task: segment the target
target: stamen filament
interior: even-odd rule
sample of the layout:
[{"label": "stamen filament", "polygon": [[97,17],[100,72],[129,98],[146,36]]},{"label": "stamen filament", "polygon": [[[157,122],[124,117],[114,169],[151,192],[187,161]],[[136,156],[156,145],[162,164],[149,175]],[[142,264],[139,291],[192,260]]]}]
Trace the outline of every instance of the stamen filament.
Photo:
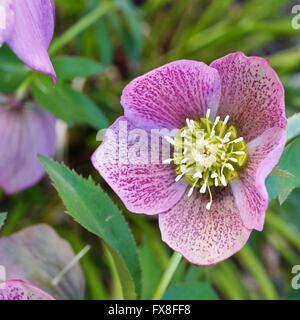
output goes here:
[{"label": "stamen filament", "polygon": [[208,193],[209,191],[210,201],[207,203],[206,208],[208,210],[210,210],[212,203],[212,195],[209,185],[208,188]]}]

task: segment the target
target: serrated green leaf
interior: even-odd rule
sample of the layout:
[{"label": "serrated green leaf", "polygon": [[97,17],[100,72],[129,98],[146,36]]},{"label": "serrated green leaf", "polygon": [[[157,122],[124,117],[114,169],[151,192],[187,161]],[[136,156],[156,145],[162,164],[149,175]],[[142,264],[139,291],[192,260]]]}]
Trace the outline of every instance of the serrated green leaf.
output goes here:
[{"label": "serrated green leaf", "polygon": [[300,156],[300,138],[297,138],[287,145],[279,162],[277,166],[280,169],[288,172],[292,175],[288,176],[269,176],[266,182],[267,187],[270,198],[271,199],[278,197],[280,203],[282,204],[286,199],[293,189],[300,187],[300,164],[299,160]]},{"label": "serrated green leaf", "polygon": [[217,294],[208,282],[196,281],[191,282],[187,282],[176,284],[170,287],[163,296],[163,300],[214,300],[218,299]]},{"label": "serrated green leaf", "polygon": [[2,228],[4,224],[7,217],[7,213],[0,213],[0,230]]},{"label": "serrated green leaf", "polygon": [[82,57],[68,56],[58,56],[53,58],[53,62],[54,68],[57,74],[58,79],[63,80],[71,80],[77,77],[82,77],[86,78],[100,73],[104,71],[105,67],[101,64],[91,59]]},{"label": "serrated green leaf", "polygon": [[40,155],[40,160],[53,182],[70,215],[79,223],[89,231],[98,236],[105,242],[113,257],[122,284],[123,292],[125,299],[134,299],[141,294],[141,272],[139,258],[136,245],[128,225],[119,209],[101,188],[94,183],[92,179],[85,179],[65,166]]},{"label": "serrated green leaf", "polygon": [[74,90],[65,84],[58,84],[54,87],[49,79],[44,77],[39,77],[34,81],[32,89],[35,101],[56,117],[65,121],[69,125],[84,124],[88,124],[97,129],[108,127],[108,122],[105,116],[92,100],[91,100],[83,94]]}]

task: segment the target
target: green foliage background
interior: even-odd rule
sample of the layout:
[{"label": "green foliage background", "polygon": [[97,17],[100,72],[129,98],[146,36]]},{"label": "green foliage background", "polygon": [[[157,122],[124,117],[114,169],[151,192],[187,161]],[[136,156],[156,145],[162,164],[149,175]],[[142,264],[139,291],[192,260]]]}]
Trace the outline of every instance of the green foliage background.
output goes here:
[{"label": "green foliage background", "polygon": [[[48,177],[35,187],[12,197],[0,196],[0,211],[9,213],[0,235],[9,235],[27,226],[43,222],[49,224],[71,243],[77,253],[86,244],[90,244],[92,249],[81,261],[87,283],[87,299],[139,298],[146,299],[152,298],[167,266],[172,253],[161,241],[156,219],[129,213],[92,167],[89,157],[97,147],[96,130],[106,127],[122,113],[119,98],[123,88],[132,78],[167,62],[182,58],[200,60],[207,63],[230,52],[242,51],[249,55],[266,56],[283,81],[286,92],[287,115],[292,116],[300,107],[300,30],[293,30],[291,8],[297,2],[285,0],[184,0],[57,0],[56,33],[50,52],[58,77],[58,85],[54,88],[47,77],[30,71],[5,47],[0,50],[0,92],[10,94],[22,92],[68,125],[68,139],[59,159],[86,178],[90,176],[103,187],[98,189],[91,180],[85,180],[67,169],[46,159],[41,160],[52,178],[58,193],[53,188]],[[205,268],[192,266],[185,261],[181,262],[163,299],[300,299],[300,292],[291,288],[292,266],[300,263],[300,158],[299,117],[290,122],[290,139],[279,166],[282,172],[289,171],[292,175],[274,175],[268,179],[268,189],[272,199],[268,212],[264,231],[260,233],[254,231],[247,246],[232,258],[215,266]],[[120,225],[111,225],[111,229],[103,229],[106,214],[113,215]],[[127,258],[125,248],[112,236],[115,231],[129,246]],[[68,183],[72,183],[73,201],[67,191]],[[90,197],[83,199],[79,198],[88,190]],[[93,225],[93,214],[100,225]],[[129,227],[132,231],[137,244],[133,241]],[[125,224],[121,211],[130,225]],[[65,214],[65,206],[72,217]],[[0,226],[5,219],[0,218]],[[96,208],[101,207],[96,214]]]}]

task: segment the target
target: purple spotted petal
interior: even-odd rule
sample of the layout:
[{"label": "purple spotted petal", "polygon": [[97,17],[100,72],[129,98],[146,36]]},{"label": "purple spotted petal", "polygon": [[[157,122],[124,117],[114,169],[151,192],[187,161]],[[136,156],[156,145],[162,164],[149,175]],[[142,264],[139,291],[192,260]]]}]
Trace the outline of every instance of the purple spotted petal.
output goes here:
[{"label": "purple spotted petal", "polygon": [[[146,145],[142,142],[142,147],[144,147],[145,155],[143,163],[133,162],[130,156],[136,137],[128,135],[128,149],[123,148],[126,144],[125,140],[121,142],[117,137],[115,144],[112,134],[114,133],[119,138],[119,131],[123,132],[122,126],[128,124],[128,132],[136,128],[127,121],[125,117],[120,117],[111,127],[111,134],[107,134],[105,140],[92,157],[92,162],[94,166],[105,180],[121,199],[129,210],[136,213],[155,214],[168,210],[178,202],[187,187],[187,183],[183,181],[175,183],[176,174],[173,166],[161,164],[153,164],[149,162],[150,144]],[[148,139],[148,133],[143,131],[146,136],[146,144]]]},{"label": "purple spotted petal", "polygon": [[265,214],[268,204],[268,196],[264,181],[278,161],[283,151],[286,139],[286,134],[285,130],[278,128],[274,128],[266,131],[260,136],[255,139],[248,144],[249,159],[245,169],[239,176],[239,179],[235,180],[231,183],[232,190],[236,200],[237,207],[239,208],[242,219],[245,226],[250,229],[256,229],[260,231],[263,229]]},{"label": "purple spotted petal", "polygon": [[68,264],[74,259],[75,255],[69,243],[60,237],[52,228],[47,225],[34,225],[17,232],[7,237],[0,237],[0,265],[4,267],[6,272],[6,279],[21,279],[35,286],[52,295],[55,299],[62,300],[83,300],[85,292],[85,280],[79,263],[73,265],[72,269],[67,272],[60,280],[58,284],[54,286],[53,281]]},{"label": "purple spotted petal", "polygon": [[167,212],[159,215],[159,225],[163,240],[173,249],[181,253],[187,260],[196,265],[210,265],[224,260],[240,250],[245,244],[249,237],[251,230],[244,227],[237,207],[230,189],[214,192],[212,206],[210,210],[205,209],[208,200],[207,196],[195,192],[191,197],[184,195],[178,204]]},{"label": "purple spotted petal", "polygon": [[4,283],[0,284],[0,300],[54,300],[54,298],[48,294],[37,288],[23,281],[19,280],[12,280]]},{"label": "purple spotted petal", "polygon": [[124,90],[121,100],[121,104],[123,105],[126,118],[134,123],[137,127],[150,128],[179,128],[183,126],[186,118],[198,119],[206,113],[207,108],[212,109],[212,116],[216,114],[219,102],[220,94],[220,79],[217,71],[201,62],[189,60],[180,60],[168,64],[154,70],[132,81]]},{"label": "purple spotted petal", "polygon": [[1,155],[0,160],[0,187],[8,194],[12,194],[23,190],[37,183],[44,175],[44,171],[37,158],[38,153],[52,157],[55,149],[55,119],[45,112],[31,104],[28,104],[24,107],[17,107],[13,108],[5,106],[0,106],[0,151]]},{"label": "purple spotted petal", "polygon": [[255,57],[247,57],[242,53],[239,52],[228,55],[213,62],[210,67],[216,68],[220,74],[222,90],[219,111],[219,116],[224,117],[228,114],[231,118],[231,121],[237,125],[239,135],[243,136],[248,142],[259,136],[266,130],[273,127],[285,128],[287,121],[285,115],[284,90],[280,81],[276,73],[271,67],[266,59]]},{"label": "purple spotted petal", "polygon": [[12,25],[10,27],[11,30],[7,36],[6,42],[19,58],[32,69],[50,75],[54,83],[56,82],[56,76],[47,51],[53,35],[54,29],[54,22],[55,8],[52,0],[12,0],[13,12],[14,16]]}]

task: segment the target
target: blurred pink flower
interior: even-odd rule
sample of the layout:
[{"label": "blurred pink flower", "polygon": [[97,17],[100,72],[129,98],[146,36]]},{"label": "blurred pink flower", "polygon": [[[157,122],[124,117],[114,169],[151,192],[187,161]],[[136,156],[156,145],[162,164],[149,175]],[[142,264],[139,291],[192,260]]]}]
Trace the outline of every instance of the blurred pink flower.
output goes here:
[{"label": "blurred pink flower", "polygon": [[11,280],[0,284],[0,301],[3,300],[54,300],[54,298],[48,294],[36,287],[26,282],[19,280]]},{"label": "blurred pink flower", "polygon": [[54,153],[56,144],[55,119],[50,115],[36,106],[35,104],[29,102],[24,104],[11,100],[4,96],[1,96],[0,107],[0,151],[1,155],[0,160],[0,187],[8,194],[13,194],[30,187],[37,183],[44,176],[44,170],[37,158],[38,153],[52,157]]},{"label": "blurred pink flower", "polygon": [[55,8],[53,0],[0,0],[0,46],[5,42],[25,64],[32,69],[50,75],[54,84],[56,81],[56,75],[47,52],[48,48],[53,36],[54,28]]},{"label": "blurred pink flower", "polygon": [[[43,299],[70,300],[83,300],[85,293],[85,281],[83,273],[79,263],[77,263],[76,256],[69,243],[58,235],[50,226],[43,224],[39,224],[23,229],[7,237],[0,237],[0,299],[20,299],[18,298]],[[64,269],[71,265],[71,269]],[[65,272],[61,271],[68,270]]]},{"label": "blurred pink flower", "polygon": [[[201,62],[185,60],[172,62],[135,79],[124,89],[121,101],[125,115],[117,120],[110,129],[116,133],[118,150],[123,150],[117,159],[114,154],[115,149],[111,140],[107,135],[102,144],[92,157],[92,161],[95,167],[110,186],[119,196],[129,210],[136,213],[159,214],[159,225],[163,239],[170,247],[179,252],[192,263],[198,265],[210,265],[226,259],[243,247],[248,239],[252,229],[262,230],[268,201],[265,180],[281,156],[286,140],[286,129],[287,121],[285,115],[284,90],[278,77],[265,58],[247,57],[238,51],[215,61],[209,66]],[[172,137],[166,138],[173,148],[172,157],[158,164],[148,163],[132,164],[124,162],[126,152],[119,136],[119,123],[127,120],[129,129],[141,128],[148,131],[159,128],[177,129],[177,133]],[[126,136],[130,148],[136,140]],[[103,161],[103,155],[107,159],[111,158],[117,161]]]}]

